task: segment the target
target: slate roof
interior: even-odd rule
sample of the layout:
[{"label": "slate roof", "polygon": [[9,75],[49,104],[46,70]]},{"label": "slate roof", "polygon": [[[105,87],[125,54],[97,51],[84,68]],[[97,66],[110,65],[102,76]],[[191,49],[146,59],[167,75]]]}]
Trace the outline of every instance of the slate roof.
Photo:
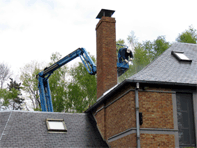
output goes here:
[{"label": "slate roof", "polygon": [[[109,147],[106,143],[102,138],[96,126],[96,123],[94,119],[90,114],[86,113],[79,113],[81,114],[76,113],[72,114],[73,113],[62,113],[36,112],[14,111],[4,111],[0,113],[0,148],[7,147],[18,147],[23,148],[34,147],[39,148],[50,147]],[[67,133],[48,133],[45,121],[47,118],[60,119],[64,119],[65,123],[67,127]]]},{"label": "slate roof", "polygon": [[[131,81],[136,81],[140,82],[141,81],[152,82],[161,83],[163,82],[177,84],[192,85],[196,85],[197,83],[197,44],[179,43],[174,43],[174,44],[146,67],[136,74],[127,79]],[[171,53],[171,51],[177,51],[184,52],[184,53],[188,58],[192,60],[192,62],[191,63],[178,61]]]},{"label": "slate roof", "polygon": [[[135,83],[137,82],[146,83],[161,84],[178,85],[192,86],[196,87],[197,85],[197,44],[181,43],[175,43],[163,53],[161,55],[148,65],[139,72],[127,79],[126,79],[109,90],[104,93],[101,97],[97,99],[97,102],[87,109],[85,112],[89,112],[93,109],[98,106],[103,102],[108,99],[109,96],[118,91],[126,84],[129,83]],[[182,62],[178,61],[171,53],[172,51],[183,52],[188,58],[192,60],[192,62],[191,63],[182,61]]]}]

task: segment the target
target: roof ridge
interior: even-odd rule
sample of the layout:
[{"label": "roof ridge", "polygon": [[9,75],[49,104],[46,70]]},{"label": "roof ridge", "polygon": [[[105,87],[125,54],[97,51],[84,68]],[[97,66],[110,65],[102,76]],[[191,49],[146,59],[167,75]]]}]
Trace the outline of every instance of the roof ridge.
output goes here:
[{"label": "roof ridge", "polygon": [[185,44],[197,46],[197,44],[193,43],[189,43],[179,42],[175,42],[172,44]]},{"label": "roof ridge", "polygon": [[18,112],[31,113],[40,113],[40,114],[44,113],[57,114],[70,114],[83,115],[87,115],[87,113],[71,113],[57,112],[49,112],[35,111],[31,111],[17,110],[3,110],[5,111],[0,111],[1,112]]}]

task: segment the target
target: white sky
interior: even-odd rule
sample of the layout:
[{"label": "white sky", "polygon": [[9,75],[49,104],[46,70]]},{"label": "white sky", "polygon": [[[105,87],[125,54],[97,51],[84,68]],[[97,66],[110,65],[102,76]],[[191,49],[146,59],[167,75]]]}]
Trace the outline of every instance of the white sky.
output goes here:
[{"label": "white sky", "polygon": [[89,52],[94,55],[96,55],[96,36],[95,27],[99,20],[95,18],[102,8],[107,9],[115,10],[114,16],[116,19],[116,39],[122,39],[126,40],[131,31],[133,30],[139,41],[152,40],[156,39],[159,35],[165,35],[167,40],[167,41],[174,42],[179,33],[183,32],[186,29],[192,24],[194,28],[197,28],[196,8],[197,0],[123,0],[119,1],[111,0],[44,0],[0,0],[0,61],[8,64],[15,75],[19,75],[20,68],[21,68],[26,64],[35,61],[48,63],[50,60],[51,53],[58,52],[64,56],[65,56],[79,47],[84,47]]}]

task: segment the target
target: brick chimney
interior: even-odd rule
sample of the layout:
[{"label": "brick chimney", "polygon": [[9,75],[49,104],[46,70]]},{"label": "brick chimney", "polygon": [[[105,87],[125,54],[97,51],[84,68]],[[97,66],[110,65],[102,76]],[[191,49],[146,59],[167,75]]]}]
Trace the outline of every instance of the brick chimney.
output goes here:
[{"label": "brick chimney", "polygon": [[98,15],[97,18],[101,19],[100,20],[97,25],[96,28],[96,32],[97,52],[97,99],[102,96],[103,93],[112,87],[117,84],[117,66],[116,43],[115,23],[115,18],[112,18],[111,15],[115,12],[111,10],[102,9]]}]

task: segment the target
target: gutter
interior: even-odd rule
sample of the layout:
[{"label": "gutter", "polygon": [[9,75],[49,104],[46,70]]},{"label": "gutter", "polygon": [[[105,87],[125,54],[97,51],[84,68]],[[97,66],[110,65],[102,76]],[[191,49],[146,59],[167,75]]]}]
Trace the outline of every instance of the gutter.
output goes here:
[{"label": "gutter", "polygon": [[165,85],[180,86],[187,86],[196,87],[197,85],[197,84],[193,83],[194,84],[190,83],[186,83],[174,82],[160,81],[156,81],[142,80],[127,79],[124,79],[128,81],[127,82],[133,83],[137,83],[152,84],[158,84]]},{"label": "gutter", "polygon": [[135,100],[136,114],[136,124],[137,134],[136,138],[137,136],[137,142],[136,140],[137,146],[137,148],[140,148],[140,132],[139,117],[139,99],[138,95],[139,83],[136,83],[135,96]]},{"label": "gutter", "polygon": [[117,85],[113,87],[109,90],[104,93],[104,95],[103,95],[99,98],[98,99],[96,103],[95,103],[86,110],[85,113],[87,113],[91,111],[92,109],[101,104],[112,94],[115,92],[124,85],[128,83],[136,83],[151,84],[158,84],[165,85],[180,86],[187,86],[196,87],[197,85],[197,84],[182,83],[172,82],[168,82],[162,81],[164,82],[158,81],[154,81],[138,80],[130,79],[126,79]]}]

